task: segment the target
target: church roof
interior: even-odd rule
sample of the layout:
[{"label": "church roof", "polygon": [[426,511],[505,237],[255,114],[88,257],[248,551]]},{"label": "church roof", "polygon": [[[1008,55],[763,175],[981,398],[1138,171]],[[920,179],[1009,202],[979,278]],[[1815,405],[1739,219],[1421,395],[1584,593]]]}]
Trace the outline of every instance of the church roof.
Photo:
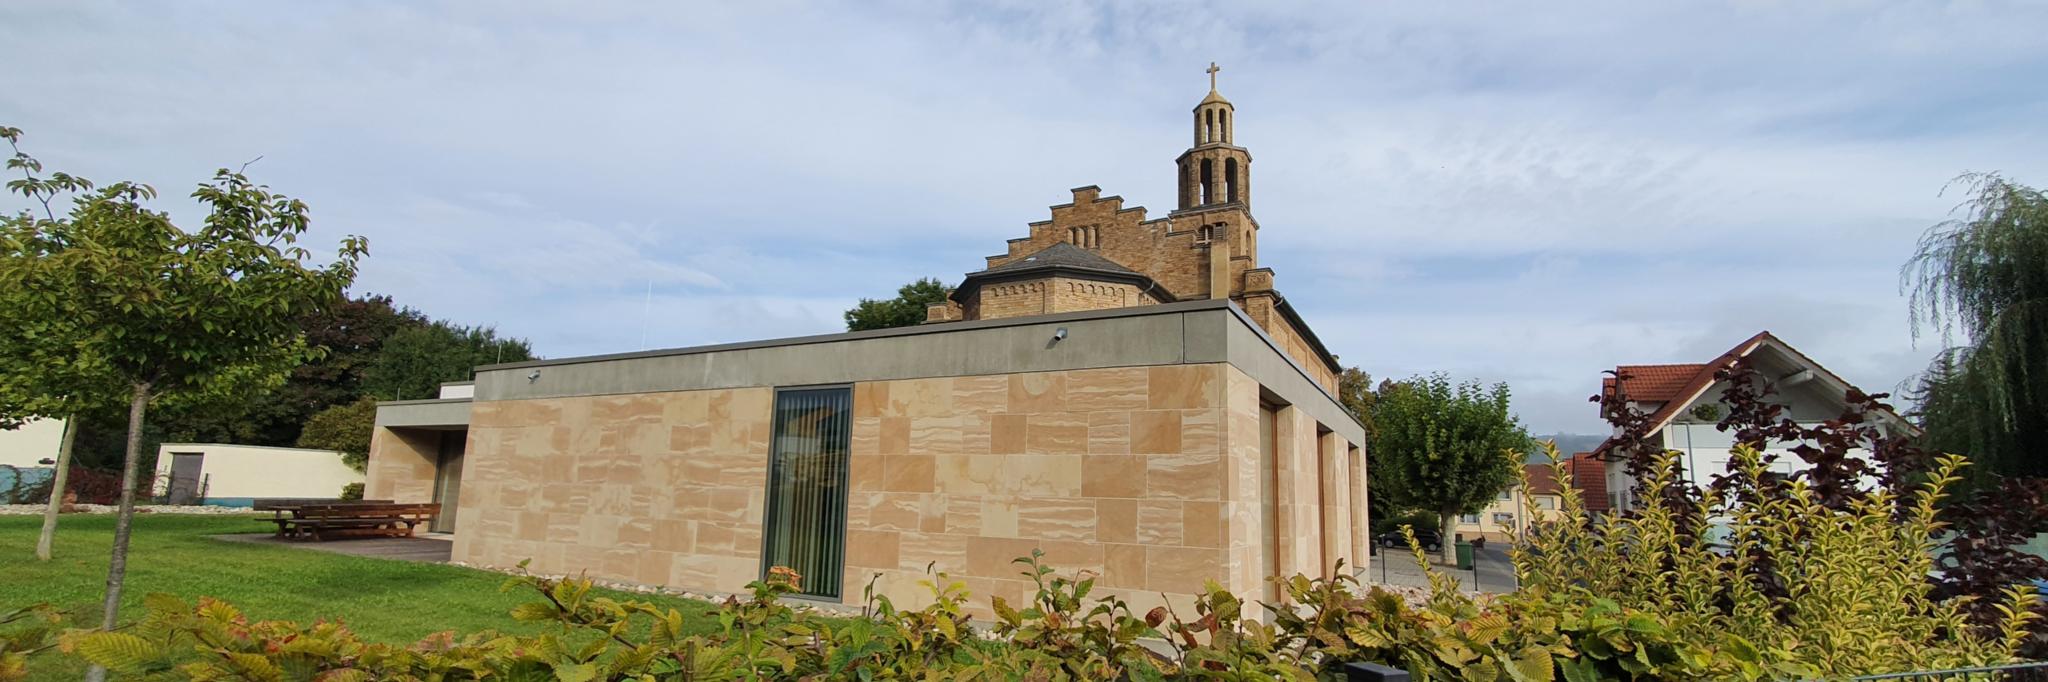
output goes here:
[{"label": "church roof", "polygon": [[952,298],[963,303],[983,283],[1058,274],[1089,279],[1129,282],[1149,291],[1164,303],[1174,300],[1170,293],[1155,287],[1154,280],[1143,274],[1090,251],[1065,242],[1061,242],[1019,259],[968,274],[959,287],[954,290]]},{"label": "church roof", "polygon": [[993,274],[1058,267],[1122,274],[1138,274],[1136,271],[1070,243],[1061,242],[1019,259],[972,274]]},{"label": "church roof", "polygon": [[1231,104],[1227,99],[1222,96],[1216,90],[1212,89],[1202,101],[1197,105],[1199,106],[1212,103]]}]

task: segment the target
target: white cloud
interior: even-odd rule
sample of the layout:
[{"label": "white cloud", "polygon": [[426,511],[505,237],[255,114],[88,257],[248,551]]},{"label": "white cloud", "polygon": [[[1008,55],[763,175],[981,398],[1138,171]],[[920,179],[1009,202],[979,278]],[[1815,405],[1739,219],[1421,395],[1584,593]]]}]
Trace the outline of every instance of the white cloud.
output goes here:
[{"label": "white cloud", "polygon": [[1889,390],[1932,351],[1910,344],[1895,273],[1919,233],[1953,204],[1936,191],[1961,170],[2002,170],[2025,182],[2048,184],[2047,93],[2034,85],[2048,65],[2048,7],[2026,3],[1720,4],[1112,3],[1022,0],[972,6],[925,3],[278,5],[236,7],[116,2],[10,3],[0,7],[0,39],[20,56],[0,97],[0,121],[27,129],[29,148],[55,168],[154,183],[172,198],[216,168],[263,156],[253,173],[314,207],[318,240],[367,234],[374,252],[358,286],[463,322],[496,324],[555,356],[688,344],[832,331],[844,306],[923,274],[957,278],[1081,184],[1096,184],[1160,215],[1171,208],[1171,159],[1187,144],[1186,111],[1201,94],[1203,65],[1221,62],[1223,90],[1240,106],[1239,139],[1254,151],[1263,259],[1333,351],[1381,376],[1437,370],[1515,383],[1518,407],[1536,430],[1598,430],[1584,404],[1601,368],[1624,362],[1699,361],[1766,327],[1870,390]]}]

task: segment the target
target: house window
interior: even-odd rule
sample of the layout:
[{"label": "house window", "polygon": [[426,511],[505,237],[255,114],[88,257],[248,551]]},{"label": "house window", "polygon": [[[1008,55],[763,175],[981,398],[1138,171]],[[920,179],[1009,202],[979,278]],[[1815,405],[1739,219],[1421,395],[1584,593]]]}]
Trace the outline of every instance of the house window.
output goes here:
[{"label": "house window", "polygon": [[773,437],[764,524],[763,575],[770,567],[785,566],[800,573],[802,594],[834,600],[840,597],[845,549],[851,389],[841,388],[785,390],[776,394]]},{"label": "house window", "polygon": [[1464,524],[1476,525],[1480,522],[1480,518],[1478,514],[1464,514],[1459,517],[1459,523]]},{"label": "house window", "polygon": [[1497,500],[1502,501],[1513,501],[1513,494],[1511,490],[1504,490],[1499,493]]},{"label": "house window", "polygon": [[1558,502],[1556,498],[1545,496],[1539,496],[1534,498],[1534,507],[1540,510],[1556,510],[1558,507]]},{"label": "house window", "polygon": [[1492,515],[1493,523],[1498,526],[1513,526],[1515,519],[1514,514],[1510,513],[1497,512]]}]

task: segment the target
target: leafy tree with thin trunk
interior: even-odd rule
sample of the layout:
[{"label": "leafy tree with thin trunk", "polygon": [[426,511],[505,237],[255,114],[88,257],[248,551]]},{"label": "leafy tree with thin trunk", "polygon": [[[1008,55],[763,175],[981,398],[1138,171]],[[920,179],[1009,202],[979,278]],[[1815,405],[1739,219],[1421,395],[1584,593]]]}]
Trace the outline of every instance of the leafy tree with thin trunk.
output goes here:
[{"label": "leafy tree with thin trunk", "polygon": [[1386,498],[1390,509],[1426,509],[1438,515],[1445,562],[1455,560],[1455,520],[1460,514],[1477,513],[1518,480],[1523,454],[1532,442],[1510,411],[1510,391],[1505,383],[1484,387],[1474,380],[1454,385],[1444,374],[1435,374],[1384,385],[1373,404],[1372,469],[1380,488],[1370,494]]},{"label": "leafy tree with thin trunk", "polygon": [[933,278],[921,278],[899,288],[898,296],[890,299],[861,299],[855,307],[846,311],[844,315],[848,331],[858,331],[913,326],[924,323],[927,318],[928,306],[945,302],[949,289],[940,280]]},{"label": "leafy tree with thin trunk", "polygon": [[[146,185],[122,182],[91,191],[87,182],[67,189],[74,195],[68,221],[7,221],[0,233],[0,326],[22,325],[34,331],[1,349],[20,357],[1,361],[6,367],[31,369],[37,359],[84,358],[103,365],[124,387],[128,426],[119,503],[102,611],[102,629],[115,628],[125,579],[137,488],[141,437],[149,407],[156,400],[206,402],[253,387],[273,388],[314,352],[305,345],[301,318],[338,301],[353,280],[367,243],[357,236],[344,239],[333,262],[321,267],[307,263],[313,254],[296,244],[309,226],[306,204],[250,182],[242,172],[223,169],[191,195],[209,210],[203,226],[190,233],[173,224],[168,215],[143,205],[156,194]],[[40,165],[19,154],[9,165],[35,172]],[[19,140],[19,130],[0,129],[11,142]],[[104,669],[94,669],[88,679],[104,679]]]},{"label": "leafy tree with thin trunk", "polygon": [[[96,358],[63,352],[52,355],[42,339],[76,336],[82,332],[76,319],[61,318],[0,325],[0,428],[17,428],[30,419],[63,419],[65,423],[54,464],[51,489],[35,551],[38,560],[51,560],[58,515],[63,503],[82,416],[90,410],[106,406],[120,385],[108,367]],[[90,181],[60,172],[42,176],[39,162],[19,150],[19,130],[0,126],[0,136],[8,139],[13,153],[7,162],[7,170],[20,172],[23,177],[8,181],[8,189],[29,199],[36,206],[0,218],[0,229],[9,233],[59,228],[70,218],[57,216],[51,202],[60,195],[92,190]],[[33,293],[13,284],[7,273],[0,273],[0,305],[11,307],[7,297]]]},{"label": "leafy tree with thin trunk", "polygon": [[1957,209],[1959,217],[1935,225],[1923,236],[1913,257],[1902,269],[1902,288],[1909,292],[1916,338],[1925,327],[1934,330],[1948,347],[1921,377],[1916,396],[1931,448],[1970,455],[1977,473],[2048,477],[2048,459],[2028,450],[2048,441],[2048,194],[1992,173],[1971,173],[1956,179],[1968,196]]}]

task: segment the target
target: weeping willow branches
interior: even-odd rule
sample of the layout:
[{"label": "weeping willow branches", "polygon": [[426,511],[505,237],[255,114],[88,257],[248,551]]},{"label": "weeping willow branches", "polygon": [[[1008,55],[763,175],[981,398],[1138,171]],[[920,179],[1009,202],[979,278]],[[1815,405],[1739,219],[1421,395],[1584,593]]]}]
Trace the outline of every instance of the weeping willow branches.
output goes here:
[{"label": "weeping willow branches", "polygon": [[1917,396],[1932,446],[1952,452],[1967,452],[1989,472],[2015,475],[2048,476],[2048,459],[2029,456],[2021,444],[2048,442],[2048,346],[2048,194],[1992,173],[1960,175],[1951,185],[1967,194],[1952,219],[1930,227],[1901,273],[1901,287],[1910,297],[1912,330],[1917,340],[1925,330],[1937,334],[1946,349],[1920,379]]}]

